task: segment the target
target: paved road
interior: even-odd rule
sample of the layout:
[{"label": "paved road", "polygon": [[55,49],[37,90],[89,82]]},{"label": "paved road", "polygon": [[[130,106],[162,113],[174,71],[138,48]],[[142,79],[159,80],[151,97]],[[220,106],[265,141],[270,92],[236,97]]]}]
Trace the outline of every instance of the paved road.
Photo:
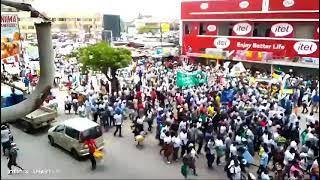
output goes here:
[{"label": "paved road", "polygon": [[[90,162],[87,160],[78,161],[74,159],[66,152],[59,148],[51,147],[48,142],[47,135],[47,129],[42,129],[39,133],[33,134],[24,133],[18,126],[12,126],[12,132],[15,138],[18,148],[20,148],[18,158],[18,162],[24,169],[28,170],[28,174],[24,173],[9,175],[6,165],[7,161],[3,155],[1,158],[1,170],[2,178],[16,179],[19,178],[28,179],[49,178],[53,179],[56,178],[79,179],[79,178],[104,179],[179,179],[183,178],[180,173],[181,162],[176,162],[171,164],[167,164],[163,157],[159,155],[160,146],[158,146],[153,134],[148,134],[142,149],[137,149],[136,145],[133,140],[133,135],[129,129],[130,122],[125,122],[123,129],[123,138],[113,136],[114,129],[104,134],[105,144],[105,149],[106,157],[104,162],[99,162],[96,171],[92,172],[90,169]],[[192,179],[226,179],[226,175],[222,167],[217,167],[213,170],[207,169],[204,154],[197,161],[198,177],[192,177]],[[62,121],[75,116],[73,115],[65,115],[62,110],[63,106],[62,102],[65,94],[59,92],[58,97],[60,104],[58,121]]]}]

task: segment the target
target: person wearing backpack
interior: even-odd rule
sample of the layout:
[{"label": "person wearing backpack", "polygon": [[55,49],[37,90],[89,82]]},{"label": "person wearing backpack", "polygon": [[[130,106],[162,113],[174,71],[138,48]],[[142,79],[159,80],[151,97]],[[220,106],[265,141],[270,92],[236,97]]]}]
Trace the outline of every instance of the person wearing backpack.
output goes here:
[{"label": "person wearing backpack", "polygon": [[11,175],[13,171],[12,170],[12,166],[18,167],[19,169],[23,171],[24,169],[22,167],[18,165],[16,161],[17,157],[17,150],[18,150],[15,143],[11,143],[11,146],[9,152],[8,161],[9,159],[7,166],[9,170],[9,175]]}]

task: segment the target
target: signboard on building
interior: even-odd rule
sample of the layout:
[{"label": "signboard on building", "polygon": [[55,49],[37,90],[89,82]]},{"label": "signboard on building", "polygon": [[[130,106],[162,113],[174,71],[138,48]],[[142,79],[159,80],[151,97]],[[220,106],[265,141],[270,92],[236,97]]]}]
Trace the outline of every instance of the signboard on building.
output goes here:
[{"label": "signboard on building", "polygon": [[293,26],[291,24],[287,23],[276,23],[278,24],[274,24],[271,28],[271,37],[288,37],[288,36],[293,34]]},{"label": "signboard on building", "polygon": [[234,25],[233,28],[233,35],[236,36],[245,36],[250,35],[251,37],[252,29],[253,29],[251,24],[247,23],[238,23]]},{"label": "signboard on building", "polygon": [[6,63],[4,64],[17,62],[19,59],[20,47],[21,43],[20,42],[21,38],[19,30],[18,20],[18,16],[14,14],[1,14],[1,63]]},{"label": "signboard on building", "polygon": [[170,30],[170,24],[168,23],[161,23],[161,31],[164,32],[169,32]]}]

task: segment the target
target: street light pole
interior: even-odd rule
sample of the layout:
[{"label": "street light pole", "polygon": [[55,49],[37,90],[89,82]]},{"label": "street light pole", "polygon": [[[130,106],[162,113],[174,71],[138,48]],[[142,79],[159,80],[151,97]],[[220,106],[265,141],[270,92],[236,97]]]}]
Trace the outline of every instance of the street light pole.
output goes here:
[{"label": "street light pole", "polygon": [[160,38],[161,48],[163,44],[162,45],[163,40],[162,29],[162,23],[160,21]]}]

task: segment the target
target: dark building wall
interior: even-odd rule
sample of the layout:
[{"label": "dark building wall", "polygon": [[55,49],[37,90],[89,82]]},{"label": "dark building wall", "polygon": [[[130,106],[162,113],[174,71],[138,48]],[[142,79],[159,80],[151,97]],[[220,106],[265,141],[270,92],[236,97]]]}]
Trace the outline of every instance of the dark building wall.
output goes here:
[{"label": "dark building wall", "polygon": [[121,29],[120,16],[118,15],[104,15],[103,18],[103,28],[104,30],[108,30],[112,31],[112,34],[113,38],[119,38],[120,36]]}]

